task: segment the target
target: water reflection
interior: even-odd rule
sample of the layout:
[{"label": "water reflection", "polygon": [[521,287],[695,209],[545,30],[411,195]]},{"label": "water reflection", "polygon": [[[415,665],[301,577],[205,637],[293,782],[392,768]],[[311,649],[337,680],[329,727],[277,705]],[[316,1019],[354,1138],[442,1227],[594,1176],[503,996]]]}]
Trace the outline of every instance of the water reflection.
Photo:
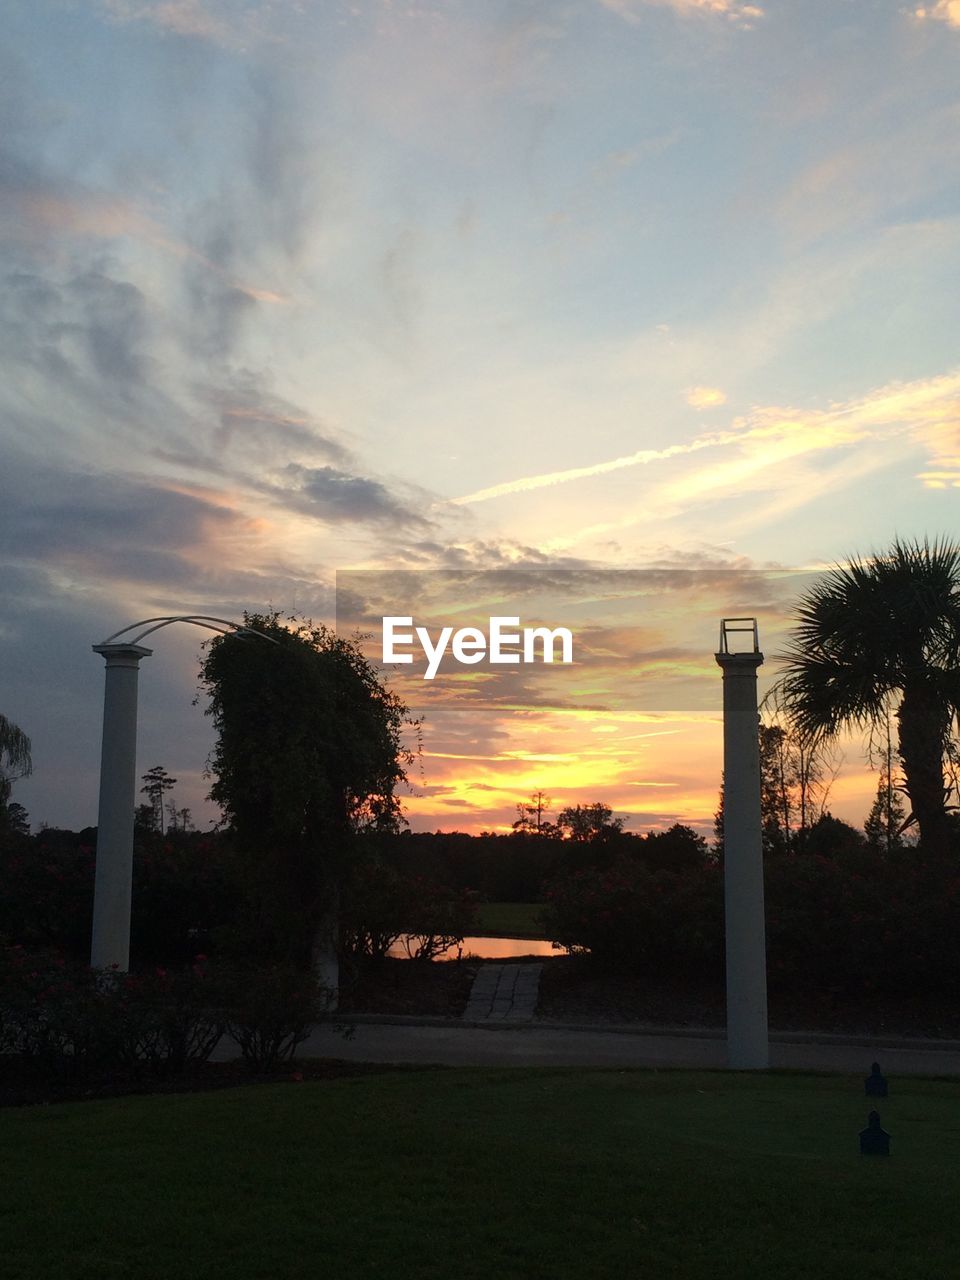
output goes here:
[{"label": "water reflection", "polygon": [[[551,956],[565,953],[563,949],[555,949],[549,941],[500,937],[470,936],[464,938],[462,945],[459,949],[455,946],[442,953],[438,958],[445,959],[457,959],[458,949],[463,957],[470,955],[483,959],[508,959],[531,955],[540,956]],[[390,949],[387,955],[403,958],[408,957],[407,936],[400,938]]]}]

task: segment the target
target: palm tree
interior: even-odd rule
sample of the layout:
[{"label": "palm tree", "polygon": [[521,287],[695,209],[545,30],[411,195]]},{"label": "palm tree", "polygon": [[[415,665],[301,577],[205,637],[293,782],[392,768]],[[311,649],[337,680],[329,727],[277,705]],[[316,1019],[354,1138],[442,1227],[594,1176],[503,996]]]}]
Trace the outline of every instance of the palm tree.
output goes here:
[{"label": "palm tree", "polygon": [[799,733],[812,738],[832,738],[845,726],[878,731],[885,723],[889,704],[895,702],[899,750],[911,812],[905,825],[917,822],[923,847],[929,852],[946,852],[950,844],[949,791],[944,779],[944,758],[950,747],[955,717],[960,713],[960,546],[941,540],[894,543],[888,553],[833,568],[800,599],[793,642],[783,657],[787,666],[775,693]]}]

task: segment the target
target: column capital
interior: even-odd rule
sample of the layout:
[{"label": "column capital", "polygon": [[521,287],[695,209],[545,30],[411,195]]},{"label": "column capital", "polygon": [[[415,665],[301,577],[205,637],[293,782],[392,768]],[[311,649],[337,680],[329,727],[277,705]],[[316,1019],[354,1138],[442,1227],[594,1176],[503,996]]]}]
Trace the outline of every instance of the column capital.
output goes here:
[{"label": "column capital", "polygon": [[728,674],[752,674],[764,661],[764,656],[762,652],[754,651],[753,652],[735,653],[717,652],[714,657],[723,670],[724,677]]},{"label": "column capital", "polygon": [[153,655],[153,650],[140,645],[128,643],[107,643],[92,646],[92,650],[104,657],[107,667],[137,667],[141,658]]}]

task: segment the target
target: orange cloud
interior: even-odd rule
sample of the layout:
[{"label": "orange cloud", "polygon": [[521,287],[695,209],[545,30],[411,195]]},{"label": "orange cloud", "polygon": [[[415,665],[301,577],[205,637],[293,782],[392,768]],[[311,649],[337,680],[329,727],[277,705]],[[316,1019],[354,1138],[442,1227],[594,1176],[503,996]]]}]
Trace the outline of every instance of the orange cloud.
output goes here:
[{"label": "orange cloud", "polygon": [[914,17],[922,21],[927,20],[941,21],[952,27],[960,29],[960,0],[938,0],[933,5],[919,7],[914,10]]},{"label": "orange cloud", "polygon": [[686,396],[687,403],[692,407],[699,409],[716,407],[725,404],[728,396],[719,388],[704,386],[695,386],[687,389]]}]

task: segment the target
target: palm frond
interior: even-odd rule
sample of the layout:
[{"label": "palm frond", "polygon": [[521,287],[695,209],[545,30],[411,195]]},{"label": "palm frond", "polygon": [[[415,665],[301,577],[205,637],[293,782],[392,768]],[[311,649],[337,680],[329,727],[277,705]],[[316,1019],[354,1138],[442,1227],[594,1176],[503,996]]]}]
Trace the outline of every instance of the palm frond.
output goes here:
[{"label": "palm frond", "polygon": [[918,542],[896,541],[887,553],[836,565],[797,600],[794,636],[787,650],[778,656],[784,672],[773,693],[797,732],[835,736],[845,727],[868,728],[883,720],[890,698],[916,679],[934,682],[945,705],[958,709],[960,694],[960,546],[943,539]]}]

